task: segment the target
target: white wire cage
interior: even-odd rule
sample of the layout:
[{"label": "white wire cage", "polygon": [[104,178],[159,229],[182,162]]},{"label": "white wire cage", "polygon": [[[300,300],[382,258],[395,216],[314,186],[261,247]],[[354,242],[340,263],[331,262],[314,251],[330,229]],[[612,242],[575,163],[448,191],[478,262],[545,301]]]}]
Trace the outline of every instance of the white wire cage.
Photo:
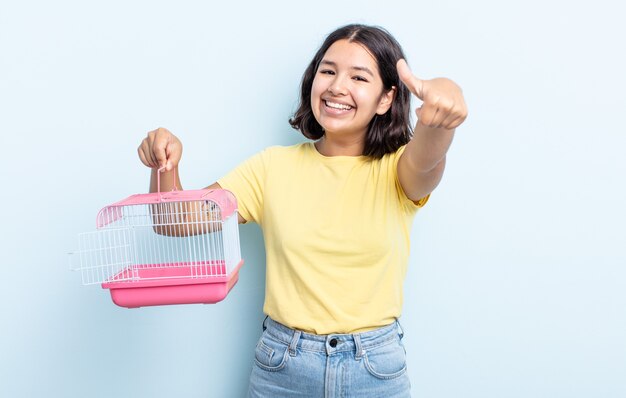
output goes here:
[{"label": "white wire cage", "polygon": [[241,259],[236,201],[233,194],[225,190],[177,191],[135,195],[102,209],[97,216],[97,230],[79,235],[79,250],[72,253],[74,269],[81,271],[83,285],[102,284],[103,288],[110,289],[113,301],[118,305],[131,308],[152,305],[199,303],[214,303],[223,299],[237,281],[239,269],[243,263]]}]

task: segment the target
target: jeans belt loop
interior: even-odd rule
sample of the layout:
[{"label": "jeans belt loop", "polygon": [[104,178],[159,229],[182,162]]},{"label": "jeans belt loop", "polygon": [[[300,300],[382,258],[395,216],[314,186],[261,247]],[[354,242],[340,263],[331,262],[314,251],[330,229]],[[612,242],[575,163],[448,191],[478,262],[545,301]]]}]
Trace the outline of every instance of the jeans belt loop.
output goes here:
[{"label": "jeans belt loop", "polygon": [[299,340],[301,335],[301,331],[297,330],[294,330],[294,335],[293,333],[292,339],[289,345],[289,355],[293,357],[295,357],[297,352],[296,350],[298,341]]},{"label": "jeans belt loop", "polygon": [[353,334],[353,338],[355,345],[355,349],[356,353],[355,354],[355,358],[356,360],[360,360],[363,356],[365,352],[362,347],[361,337],[360,334]]}]

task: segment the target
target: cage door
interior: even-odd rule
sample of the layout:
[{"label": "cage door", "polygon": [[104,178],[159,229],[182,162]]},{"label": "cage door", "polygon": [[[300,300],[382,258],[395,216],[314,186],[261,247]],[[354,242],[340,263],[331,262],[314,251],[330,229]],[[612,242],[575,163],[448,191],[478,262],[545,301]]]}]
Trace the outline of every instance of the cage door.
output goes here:
[{"label": "cage door", "polygon": [[135,232],[133,228],[114,228],[110,229],[103,229],[92,232],[79,234],[79,251],[72,253],[72,264],[77,264],[77,267],[73,267],[76,271],[80,271],[82,276],[82,284],[87,285],[115,281],[129,281],[137,277],[134,267],[135,261]]}]

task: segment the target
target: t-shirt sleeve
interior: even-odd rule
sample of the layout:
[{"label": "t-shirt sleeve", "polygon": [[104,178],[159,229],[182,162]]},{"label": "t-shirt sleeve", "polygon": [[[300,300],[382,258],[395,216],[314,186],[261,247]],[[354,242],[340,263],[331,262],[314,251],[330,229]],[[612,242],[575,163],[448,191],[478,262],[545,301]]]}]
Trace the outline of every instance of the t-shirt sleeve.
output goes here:
[{"label": "t-shirt sleeve", "polygon": [[239,213],[244,219],[258,223],[262,223],[262,213],[264,197],[264,191],[268,164],[268,149],[250,157],[217,181],[222,188],[231,191],[235,196],[237,200]]},{"label": "t-shirt sleeve", "polygon": [[397,171],[398,162],[403,153],[406,148],[406,145],[402,145],[393,155],[392,162],[390,162],[393,168],[389,171],[394,175],[396,189],[400,198],[401,202],[404,204],[406,209],[410,211],[415,211],[419,209],[425,205],[428,201],[430,197],[430,193],[416,201],[411,200],[406,194],[400,183]]}]

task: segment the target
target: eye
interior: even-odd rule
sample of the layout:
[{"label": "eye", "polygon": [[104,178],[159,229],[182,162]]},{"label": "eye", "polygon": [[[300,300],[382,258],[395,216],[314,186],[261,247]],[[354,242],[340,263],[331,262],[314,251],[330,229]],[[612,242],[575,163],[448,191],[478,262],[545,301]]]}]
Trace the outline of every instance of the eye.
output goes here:
[{"label": "eye", "polygon": [[367,82],[368,82],[368,80],[362,76],[358,75],[357,75],[352,78],[358,81]]},{"label": "eye", "polygon": [[319,73],[322,74],[334,75],[336,73],[333,70],[325,69],[321,70],[320,69]]}]

